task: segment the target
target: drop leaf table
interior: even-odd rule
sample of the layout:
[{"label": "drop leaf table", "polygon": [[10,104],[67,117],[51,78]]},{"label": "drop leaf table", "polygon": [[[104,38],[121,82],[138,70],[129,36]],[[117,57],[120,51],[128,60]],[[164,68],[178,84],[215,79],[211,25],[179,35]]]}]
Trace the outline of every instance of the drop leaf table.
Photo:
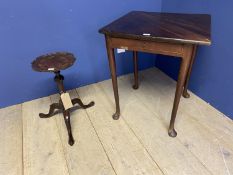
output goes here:
[{"label": "drop leaf table", "polygon": [[187,14],[165,13],[149,12],[137,11],[133,11],[114,21],[108,25],[100,29],[99,32],[105,35],[106,45],[112,80],[114,94],[116,107],[116,111],[113,115],[113,119],[119,119],[120,113],[120,108],[118,90],[114,49],[118,48],[133,51],[134,73],[134,83],[133,88],[138,89],[138,51],[172,56],[181,58],[181,62],[173,106],[168,134],[172,137],[176,137],[177,133],[174,127],[177,111],[182,93],[184,98],[190,98],[187,90],[193,63],[194,61],[198,45],[211,45],[211,16],[206,14]]}]

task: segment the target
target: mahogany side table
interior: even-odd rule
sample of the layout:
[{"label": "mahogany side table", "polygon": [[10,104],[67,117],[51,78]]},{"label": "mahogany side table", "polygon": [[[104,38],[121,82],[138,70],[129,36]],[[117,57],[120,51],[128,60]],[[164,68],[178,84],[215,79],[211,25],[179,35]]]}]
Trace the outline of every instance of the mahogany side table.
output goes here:
[{"label": "mahogany side table", "polygon": [[[66,91],[65,91],[63,82],[64,78],[64,76],[60,74],[60,71],[66,69],[71,66],[72,66],[76,59],[75,58],[73,54],[65,52],[59,52],[55,53],[46,55],[43,55],[37,58],[32,62],[32,66],[33,70],[40,72],[51,72],[55,74],[55,75],[54,79],[57,84],[59,91],[59,92],[61,96],[65,94],[67,95]],[[68,143],[72,146],[74,143],[74,141],[71,128],[70,119],[70,110],[74,107],[66,108],[64,102],[61,97],[58,103],[54,103],[50,105],[49,113],[47,114],[40,113],[39,116],[42,118],[47,118],[51,117],[55,114],[55,110],[60,110],[63,114],[68,133],[69,139]],[[90,107],[94,105],[93,101],[86,105],[85,106],[79,98],[71,99],[68,98],[68,102],[70,100],[70,104],[72,105],[79,104],[81,108],[85,109]]]},{"label": "mahogany side table", "polygon": [[109,65],[111,73],[114,94],[116,107],[116,111],[113,115],[113,119],[118,120],[120,115],[120,110],[118,90],[114,49],[117,48],[133,51],[134,73],[134,89],[138,89],[138,66],[137,59],[138,61],[137,51],[173,56],[181,58],[181,63],[173,106],[168,134],[172,137],[176,137],[177,133],[174,127],[177,111],[182,93],[186,99],[190,96],[187,91],[190,76],[198,45],[211,45],[211,16],[204,14],[185,14],[165,13],[133,11],[114,21],[108,25],[100,29],[99,32],[105,35],[106,45],[108,55]]}]

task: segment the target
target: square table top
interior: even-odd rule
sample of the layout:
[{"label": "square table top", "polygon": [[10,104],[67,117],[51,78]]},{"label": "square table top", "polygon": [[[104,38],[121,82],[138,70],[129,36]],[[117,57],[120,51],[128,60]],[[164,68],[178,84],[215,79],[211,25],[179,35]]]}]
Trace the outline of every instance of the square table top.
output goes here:
[{"label": "square table top", "polygon": [[186,14],[168,13],[150,12],[136,11],[132,11],[99,30],[99,32],[113,37],[116,37],[132,39],[148,40],[166,42],[187,43],[194,44],[207,45],[211,45],[211,16],[206,14]]}]

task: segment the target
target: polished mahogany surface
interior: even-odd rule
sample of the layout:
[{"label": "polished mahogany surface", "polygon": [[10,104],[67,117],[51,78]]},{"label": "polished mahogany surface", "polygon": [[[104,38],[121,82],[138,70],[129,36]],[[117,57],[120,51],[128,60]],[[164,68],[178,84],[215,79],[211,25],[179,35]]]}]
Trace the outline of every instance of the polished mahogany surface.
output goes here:
[{"label": "polished mahogany surface", "polygon": [[40,72],[55,72],[66,69],[67,68],[73,65],[76,59],[73,54],[66,52],[57,52],[55,53],[49,54],[40,56],[35,59],[32,63],[32,66],[33,70]]},{"label": "polished mahogany surface", "polygon": [[147,12],[137,11],[133,11],[115,21],[99,30],[99,32],[108,35],[112,37],[117,37],[124,38],[145,40],[160,41],[195,44],[210,45],[211,43],[211,16],[206,14],[183,14],[167,13]]}]

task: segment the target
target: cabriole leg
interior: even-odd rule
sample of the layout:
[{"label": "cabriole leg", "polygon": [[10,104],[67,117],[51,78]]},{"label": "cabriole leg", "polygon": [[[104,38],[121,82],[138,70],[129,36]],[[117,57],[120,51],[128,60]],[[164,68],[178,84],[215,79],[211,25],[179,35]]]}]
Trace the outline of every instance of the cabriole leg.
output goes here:
[{"label": "cabriole leg", "polygon": [[74,98],[76,99],[72,99],[72,103],[73,105],[78,104],[81,108],[86,109],[90,107],[94,106],[95,103],[93,101],[86,105],[84,105],[82,101],[78,98]]},{"label": "cabriole leg", "polygon": [[120,116],[120,111],[119,100],[118,87],[116,71],[116,65],[115,61],[114,48],[112,48],[109,46],[109,42],[110,42],[108,37],[106,37],[106,44],[108,56],[110,70],[111,72],[112,82],[114,94],[116,108],[116,112],[113,114],[113,118],[114,120],[118,120]]},{"label": "cabriole leg", "polygon": [[175,96],[171,117],[170,124],[169,128],[168,133],[170,137],[175,137],[177,136],[177,132],[175,130],[174,126],[176,117],[179,104],[180,100],[182,94],[185,81],[185,79],[187,76],[189,66],[191,58],[192,50],[192,45],[186,45],[188,46],[184,46],[184,54],[182,58],[179,74],[177,84]]},{"label": "cabriole leg", "polygon": [[40,115],[39,113],[40,118],[49,118],[53,116],[55,110],[62,110],[63,108],[62,104],[58,103],[54,103],[50,105],[49,113],[47,114],[40,113]]},{"label": "cabriole leg", "polygon": [[193,64],[195,59],[197,48],[196,44],[195,46],[194,44],[193,48],[191,60],[187,75],[185,82],[183,93],[183,97],[185,98],[189,98],[190,97],[190,93],[189,95],[187,88],[188,90],[188,85],[190,78],[191,73]]},{"label": "cabriole leg", "polygon": [[68,141],[69,145],[71,145],[71,147],[74,143],[74,139],[72,133],[71,125],[70,120],[70,114],[69,110],[67,110],[63,112],[63,114],[64,118],[68,133],[69,140]]}]

